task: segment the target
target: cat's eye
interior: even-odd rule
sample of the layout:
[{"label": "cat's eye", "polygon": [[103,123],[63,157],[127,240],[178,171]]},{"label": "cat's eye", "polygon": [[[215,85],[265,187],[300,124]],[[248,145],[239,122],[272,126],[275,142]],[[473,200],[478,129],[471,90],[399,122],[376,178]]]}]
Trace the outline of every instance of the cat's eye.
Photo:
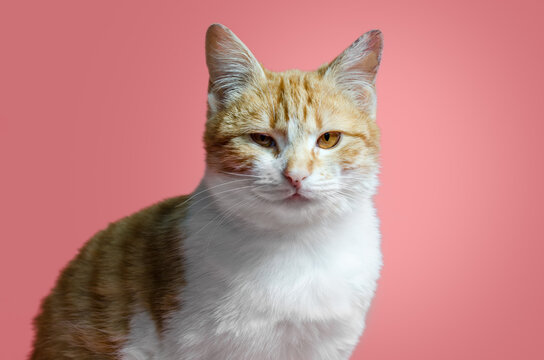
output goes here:
[{"label": "cat's eye", "polygon": [[254,142],[264,147],[274,147],[276,144],[275,140],[270,136],[265,134],[259,133],[252,133],[250,136]]},{"label": "cat's eye", "polygon": [[323,149],[329,149],[337,145],[341,137],[341,133],[339,132],[326,132],[319,137],[317,141],[317,146],[318,146]]}]

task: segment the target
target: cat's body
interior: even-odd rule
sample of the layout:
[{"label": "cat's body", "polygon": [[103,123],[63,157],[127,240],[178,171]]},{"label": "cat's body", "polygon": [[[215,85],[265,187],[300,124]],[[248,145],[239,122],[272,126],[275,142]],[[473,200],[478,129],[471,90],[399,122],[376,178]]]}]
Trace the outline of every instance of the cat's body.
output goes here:
[{"label": "cat's body", "polygon": [[[365,316],[374,293],[381,266],[380,239],[377,219],[372,200],[377,184],[378,131],[374,122],[374,102],[368,75],[377,69],[382,40],[377,33],[366,35],[346,51],[368,51],[363,60],[376,53],[375,64],[366,64],[365,81],[359,97],[351,98],[356,86],[339,90],[331,83],[342,65],[350,60],[347,55],[313,73],[298,72],[271,73],[257,65],[251,54],[228,29],[215,24],[208,32],[207,49],[210,83],[208,122],[205,138],[208,166],[202,183],[192,196],[169,199],[111,225],[92,239],[62,274],[54,291],[44,302],[42,314],[36,320],[38,332],[32,359],[140,359],[183,360],[266,359],[275,360],[348,359],[364,328]],[[222,66],[221,54],[228,54],[238,68]],[[352,79],[344,75],[345,86]],[[251,84],[240,87],[241,80]],[[219,43],[220,53],[213,47]]]},{"label": "cat's body", "polygon": [[[149,327],[150,313],[140,313],[132,322],[131,340],[124,349],[126,354],[143,354],[149,346],[160,354],[156,359],[285,359],[347,359],[363,330],[364,318],[374,291],[381,262],[377,221],[371,204],[365,204],[349,217],[309,229],[283,232],[252,231],[235,222],[210,222],[213,218],[221,216],[221,211],[200,203],[189,207],[187,219],[182,226],[182,232],[186,235],[183,254],[192,259],[185,267],[186,285],[180,293],[180,298],[188,301],[173,312],[161,340],[154,331],[141,338],[140,329]],[[221,243],[211,247],[208,239],[217,237],[221,233]],[[248,242],[249,248],[239,251]]]}]

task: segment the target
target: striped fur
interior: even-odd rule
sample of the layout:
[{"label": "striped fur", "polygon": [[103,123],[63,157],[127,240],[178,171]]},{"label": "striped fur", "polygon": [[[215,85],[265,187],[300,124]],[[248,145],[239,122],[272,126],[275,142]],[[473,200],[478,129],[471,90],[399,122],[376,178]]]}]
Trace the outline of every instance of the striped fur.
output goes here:
[{"label": "striped fur", "polygon": [[178,224],[183,219],[186,208],[183,204],[187,197],[183,196],[166,200],[112,224],[95,235],[80,251],[78,255],[63,271],[52,293],[43,301],[41,314],[35,319],[37,333],[31,360],[76,359],[115,359],[129,332],[129,321],[136,310],[142,307],[151,314],[157,328],[161,332],[166,315],[179,306],[178,290],[185,285],[182,255],[179,251],[179,239]]}]

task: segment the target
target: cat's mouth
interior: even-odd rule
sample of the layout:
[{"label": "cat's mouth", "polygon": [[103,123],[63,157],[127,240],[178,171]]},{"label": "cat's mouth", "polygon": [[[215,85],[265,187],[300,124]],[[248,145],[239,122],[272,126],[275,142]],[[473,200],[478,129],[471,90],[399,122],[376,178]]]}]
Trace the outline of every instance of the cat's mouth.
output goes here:
[{"label": "cat's mouth", "polygon": [[295,192],[295,193],[285,198],[284,199],[283,201],[290,203],[304,203],[309,201],[311,200],[307,197],[303,195],[298,192]]},{"label": "cat's mouth", "polygon": [[[279,189],[275,191],[263,192],[258,191],[254,193],[256,196],[263,199],[279,205],[287,204],[292,205],[299,205],[301,206],[312,202],[315,200],[310,194],[306,194],[306,191],[302,192],[298,190],[293,189],[289,190],[284,189],[280,190]],[[286,190],[289,193],[285,193]]]}]

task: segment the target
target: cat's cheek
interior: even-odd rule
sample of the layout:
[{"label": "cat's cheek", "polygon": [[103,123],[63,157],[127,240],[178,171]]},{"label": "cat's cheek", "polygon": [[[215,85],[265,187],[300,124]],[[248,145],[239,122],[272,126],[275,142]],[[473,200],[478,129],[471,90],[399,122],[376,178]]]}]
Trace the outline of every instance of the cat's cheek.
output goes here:
[{"label": "cat's cheek", "polygon": [[207,154],[207,162],[210,167],[219,172],[242,173],[246,174],[251,172],[254,167],[254,164],[256,160],[256,154],[252,152],[250,146],[244,146],[244,147],[228,144],[226,145],[217,147]]},{"label": "cat's cheek", "polygon": [[340,151],[339,160],[342,170],[346,171],[347,170],[352,170],[358,168],[360,165],[361,151],[355,148],[345,147]]},{"label": "cat's cheek", "polygon": [[333,181],[338,180],[341,175],[343,171],[343,160],[336,154],[332,154],[322,153],[319,157],[318,161],[314,167],[314,173],[318,181],[322,181],[329,182]]},{"label": "cat's cheek", "polygon": [[367,171],[377,166],[377,158],[375,148],[367,147],[362,141],[353,139],[347,144],[338,149],[335,155],[339,165],[343,171],[362,170]]}]

